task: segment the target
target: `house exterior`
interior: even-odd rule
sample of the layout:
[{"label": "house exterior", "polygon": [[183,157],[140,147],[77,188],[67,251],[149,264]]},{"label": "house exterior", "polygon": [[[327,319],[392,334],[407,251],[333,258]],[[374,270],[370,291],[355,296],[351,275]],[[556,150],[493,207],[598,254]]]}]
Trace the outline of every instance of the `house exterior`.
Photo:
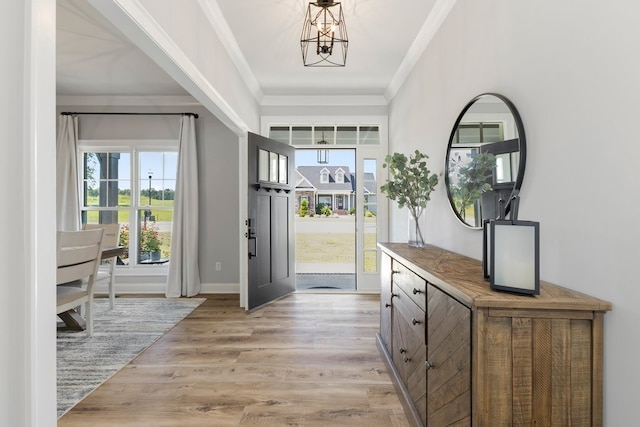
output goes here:
[{"label": "house exterior", "polygon": [[[348,166],[298,166],[296,170],[296,184],[295,211],[298,215],[302,200],[307,200],[309,212],[317,212],[317,208],[324,206],[329,206],[335,214],[341,215],[348,214],[350,210],[356,206],[355,194],[356,184],[355,173],[351,173]],[[368,211],[376,214],[377,195],[376,190],[376,182],[374,174],[368,172],[363,174],[364,186],[364,205]]]},{"label": "house exterior", "polygon": [[295,204],[296,214],[298,214],[300,205],[302,200],[306,199],[308,203],[309,211],[316,212],[316,208],[324,206],[329,206],[334,213],[341,215],[348,214],[350,209],[355,206],[355,182],[354,175],[351,174],[348,166],[300,166],[296,168],[296,191]]}]

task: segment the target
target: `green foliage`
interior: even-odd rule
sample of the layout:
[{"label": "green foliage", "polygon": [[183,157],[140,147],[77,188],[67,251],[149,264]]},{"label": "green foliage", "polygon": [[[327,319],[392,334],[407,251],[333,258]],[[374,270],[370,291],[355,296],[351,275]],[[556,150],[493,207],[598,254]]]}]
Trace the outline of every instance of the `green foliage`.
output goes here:
[{"label": "green foliage", "polygon": [[375,214],[374,213],[370,211],[366,211],[365,213],[365,217],[367,218],[371,218],[375,216]]},{"label": "green foliage", "polygon": [[118,246],[121,246],[125,248],[125,252],[121,258],[125,259],[129,258],[129,225],[127,224],[121,224],[120,227],[119,241]]},{"label": "green foliage", "polygon": [[495,156],[490,153],[479,153],[474,155],[471,161],[464,165],[459,165],[452,160],[449,168],[457,177],[457,183],[451,186],[450,189],[457,209],[463,219],[466,217],[466,208],[476,202],[484,192],[493,190],[490,182],[495,166]]},{"label": "green foliage", "polygon": [[156,222],[147,221],[149,222],[143,222],[140,232],[140,250],[143,252],[150,252],[159,251],[162,243],[162,239],[159,235],[158,227]]},{"label": "green foliage", "polygon": [[302,199],[300,203],[299,215],[300,217],[304,217],[307,215],[308,211],[308,200],[306,199]]},{"label": "green foliage", "polygon": [[323,205],[320,211],[321,216],[322,215],[329,216],[333,214],[332,210],[331,209],[328,205]]},{"label": "green foliage", "polygon": [[354,215],[356,213],[356,209],[355,207],[351,207],[348,212],[349,215]]},{"label": "green foliage", "polygon": [[432,172],[428,169],[426,161],[429,157],[418,150],[414,150],[416,151],[408,157],[400,153],[395,153],[386,156],[383,168],[389,168],[389,178],[380,188],[382,192],[386,194],[388,198],[397,202],[399,208],[407,207],[414,218],[418,218],[422,212],[430,198],[431,193],[437,185],[439,180],[438,175]]}]

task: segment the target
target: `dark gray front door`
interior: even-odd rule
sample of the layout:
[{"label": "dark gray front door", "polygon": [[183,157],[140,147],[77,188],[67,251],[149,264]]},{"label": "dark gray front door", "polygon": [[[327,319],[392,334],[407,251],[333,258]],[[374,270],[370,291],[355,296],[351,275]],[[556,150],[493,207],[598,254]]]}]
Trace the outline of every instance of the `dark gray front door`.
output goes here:
[{"label": "dark gray front door", "polygon": [[248,309],[253,309],[295,291],[294,256],[293,208],[295,187],[294,164],[294,149],[290,146],[249,132],[248,145],[248,210],[247,233],[249,254],[248,267]]}]

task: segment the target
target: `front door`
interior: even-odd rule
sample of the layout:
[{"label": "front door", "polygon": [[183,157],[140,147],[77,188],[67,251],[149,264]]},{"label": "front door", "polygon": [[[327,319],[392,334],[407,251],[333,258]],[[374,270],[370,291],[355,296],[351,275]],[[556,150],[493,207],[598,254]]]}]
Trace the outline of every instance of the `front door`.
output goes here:
[{"label": "front door", "polygon": [[248,133],[248,218],[247,222],[248,254],[248,310],[261,306],[294,291],[295,291],[294,250],[294,237],[293,226],[295,182],[294,169],[294,147],[254,134]]}]

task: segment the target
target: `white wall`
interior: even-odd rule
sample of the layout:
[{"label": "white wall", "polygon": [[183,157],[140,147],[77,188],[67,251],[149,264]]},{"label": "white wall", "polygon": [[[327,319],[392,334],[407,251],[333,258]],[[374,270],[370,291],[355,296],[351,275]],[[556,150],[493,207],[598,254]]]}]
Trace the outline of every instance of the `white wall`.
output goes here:
[{"label": "white wall", "polygon": [[27,0],[19,2],[4,2],[0,17],[0,35],[5,42],[0,44],[0,56],[3,62],[0,68],[0,124],[3,134],[1,145],[4,154],[0,158],[0,175],[3,191],[3,200],[0,218],[2,241],[0,248],[0,282],[3,288],[3,296],[0,300],[0,333],[3,343],[0,350],[0,426],[55,426],[55,239],[56,219],[52,209],[55,204],[55,123],[55,36],[55,0]]},{"label": "white wall", "polygon": [[[575,0],[523,2],[510,0],[459,0],[390,106],[390,151],[407,151],[418,148],[430,155],[432,169],[443,171],[448,137],[458,113],[471,98],[483,92],[498,92],[512,100],[522,117],[527,138],[528,159],[521,194],[520,218],[541,221],[541,278],[610,301],[614,310],[605,316],[605,424],[609,426],[635,425],[638,400],[635,387],[639,382],[640,339],[634,329],[640,322],[640,311],[635,307],[640,295],[636,267],[640,260],[638,220],[640,201],[637,187],[640,144],[637,140],[637,96],[640,92],[640,28],[637,24],[640,4],[631,0],[612,2]],[[466,228],[456,220],[448,204],[444,187],[440,185],[427,210],[429,220],[427,241],[480,260],[481,256],[481,233]],[[391,240],[406,241],[406,214],[395,211],[391,215]]]}]

